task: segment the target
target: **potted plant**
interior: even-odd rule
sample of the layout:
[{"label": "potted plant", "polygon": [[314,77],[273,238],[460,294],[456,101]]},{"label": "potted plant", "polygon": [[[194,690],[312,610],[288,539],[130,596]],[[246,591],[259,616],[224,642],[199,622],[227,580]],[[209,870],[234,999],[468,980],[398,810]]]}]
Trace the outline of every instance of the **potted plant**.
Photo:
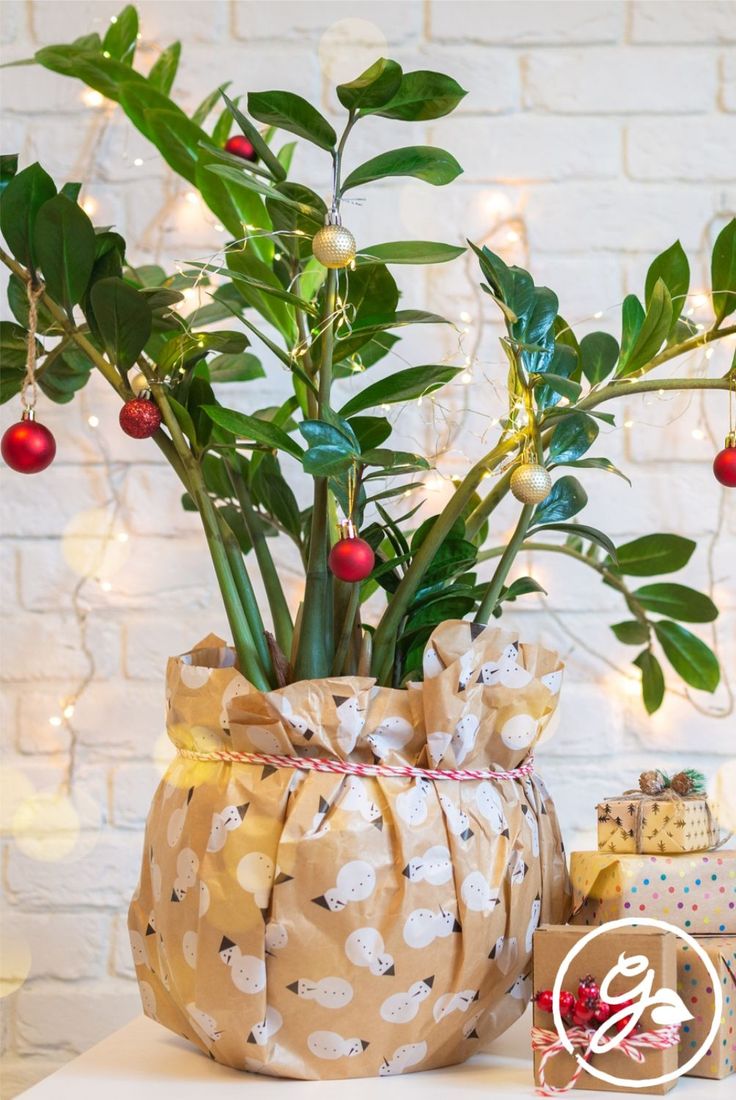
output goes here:
[{"label": "potted plant", "polygon": [[[153,802],[139,893],[131,906],[131,938],[146,1011],[231,1065],[306,1078],[402,1072],[459,1060],[518,1015],[527,999],[531,932],[540,918],[561,920],[566,902],[564,860],[553,807],[528,757],[556,705],[561,666],[557,656],[488,625],[513,601],[540,588],[531,578],[508,579],[515,557],[529,547],[569,556],[621,593],[627,617],[612,626],[617,639],[636,647],[645,706],[656,711],[666,690],[659,655],[692,687],[715,691],[720,673],[714,653],[681,623],[711,621],[718,613],[709,597],[677,583],[630,581],[673,573],[688,562],[695,543],[677,534],[651,534],[617,547],[605,533],[577,521],[587,499],[577,474],[587,468],[621,474],[608,459],[589,454],[616,398],[658,389],[729,389],[735,376],[674,378],[661,369],[678,356],[736,332],[736,222],[721,231],[712,254],[713,327],[699,331],[682,315],[689,284],[688,260],[678,242],[652,262],[643,294],[624,300],[621,339],[596,331],[579,340],[559,314],[556,294],[484,247],[476,249],[483,289],[504,318],[509,409],[488,452],[462,476],[440,514],[416,522],[428,460],[393,446],[387,410],[449,385],[463,368],[437,364],[395,368],[392,354],[405,325],[448,323],[421,308],[400,309],[393,265],[452,262],[465,248],[436,242],[356,243],[341,217],[344,194],[388,177],[407,176],[444,187],[462,171],[449,151],[420,146],[389,150],[356,167],[349,157],[355,127],[380,129],[380,118],[415,121],[448,115],[466,94],[453,78],[380,60],[335,92],[344,112],[340,133],[313,105],[293,93],[272,90],[232,98],[218,87],[190,117],[171,98],[180,44],[167,48],[145,78],[133,67],[138,21],[128,6],[106,33],[39,50],[33,60],[112,99],[212,211],[231,238],[215,259],[174,274],[134,265],[117,230],[95,226],[78,202],[80,183],[57,186],[38,163],[18,171],[16,157],[3,157],[0,217],[14,323],[3,323],[3,401],[20,393],[31,410],[36,384],[51,400],[68,401],[96,368],[121,397],[121,429],[158,445],[182,484],[184,505],[200,516],[234,641],[234,651],[212,637],[169,665],[167,719],[179,752]],[[16,470],[40,470],[53,458],[54,440],[27,411],[3,439],[3,455]],[[323,150],[328,201],[290,176],[295,143],[278,144],[280,130]],[[298,608],[287,603],[272,545],[289,538],[304,564],[304,595]],[[264,370],[250,345],[283,367],[284,399],[278,408],[259,408],[256,382]],[[509,492],[521,505],[512,537],[495,546],[490,520]],[[250,411],[228,409],[217,399],[218,382],[243,382]],[[180,311],[184,288],[206,287],[211,301],[190,313]],[[720,480],[733,485],[734,439],[717,460]],[[311,497],[300,503],[290,483],[297,466],[311,478]],[[385,596],[382,613],[368,621],[360,609],[376,592]],[[260,572],[269,608],[259,606],[250,577]]]}]

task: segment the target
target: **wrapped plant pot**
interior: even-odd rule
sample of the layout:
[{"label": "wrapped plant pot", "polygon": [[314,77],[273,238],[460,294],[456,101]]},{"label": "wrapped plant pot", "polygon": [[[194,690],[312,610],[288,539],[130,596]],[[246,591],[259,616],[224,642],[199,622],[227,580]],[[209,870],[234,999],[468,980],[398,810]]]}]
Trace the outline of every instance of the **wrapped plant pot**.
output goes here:
[{"label": "wrapped plant pot", "polygon": [[168,665],[168,730],[178,752],[155,796],[148,823],[140,886],[130,907],[129,927],[145,1013],[230,1066],[274,1075],[309,1079],[388,1075],[460,1062],[515,1021],[529,1000],[532,935],[539,921],[562,922],[567,916],[568,894],[564,855],[553,804],[531,766],[530,753],[555,708],[562,674],[557,654],[517,642],[513,633],[452,621],[437,628],[425,649],[425,680],[404,690],[377,687],[370,678],[348,677],[299,682],[267,693],[254,690],[234,666],[234,653],[213,636]]}]

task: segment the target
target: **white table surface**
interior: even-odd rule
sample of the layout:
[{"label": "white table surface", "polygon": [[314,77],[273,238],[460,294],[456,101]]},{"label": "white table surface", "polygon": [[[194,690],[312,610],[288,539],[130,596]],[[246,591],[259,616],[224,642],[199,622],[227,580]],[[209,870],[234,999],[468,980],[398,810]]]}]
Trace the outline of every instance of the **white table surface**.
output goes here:
[{"label": "white table surface", "polygon": [[[181,1039],[143,1016],[136,1019],[21,1095],[28,1100],[198,1100],[241,1096],[245,1090],[255,1100],[344,1100],[348,1088],[351,1100],[458,1100],[509,1100],[520,1097],[534,1097],[529,1050],[529,1013],[494,1044],[493,1053],[479,1055],[459,1066],[392,1078],[364,1078],[347,1081],[288,1081],[236,1071],[213,1062]],[[671,1096],[677,1100],[723,1100],[734,1095],[734,1077],[717,1082],[682,1077]],[[577,1100],[600,1098],[602,1093],[578,1089],[569,1095]]]}]

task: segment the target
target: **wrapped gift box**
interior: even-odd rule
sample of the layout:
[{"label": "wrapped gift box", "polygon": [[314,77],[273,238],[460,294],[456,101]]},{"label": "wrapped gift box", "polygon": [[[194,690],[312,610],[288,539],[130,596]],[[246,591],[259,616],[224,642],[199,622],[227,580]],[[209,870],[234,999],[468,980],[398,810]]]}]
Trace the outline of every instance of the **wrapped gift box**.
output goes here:
[{"label": "wrapped gift box", "polygon": [[711,849],[717,844],[719,831],[706,795],[694,795],[679,797],[673,795],[649,796],[637,791],[630,792],[609,799],[598,805],[598,849],[624,855],[629,853],[672,854]]},{"label": "wrapped gift box", "polygon": [[618,854],[597,851],[572,852],[570,868],[573,890],[573,913],[571,924],[598,925],[610,920],[641,915],[667,921],[692,934],[719,934],[736,935],[736,851],[720,849],[712,852],[674,855]]},{"label": "wrapped gift box", "polygon": [[[723,997],[723,1010],[720,1029],[710,1049],[687,1075],[696,1077],[720,1079],[736,1072],[736,936],[698,936],[698,942],[705,948],[718,971]],[[708,1031],[712,1018],[709,1014],[712,994],[711,979],[698,955],[683,941],[678,940],[678,992],[694,1018],[682,1026],[679,1059],[680,1065],[684,1064],[701,1045]]]},{"label": "wrapped gift box", "polygon": [[[587,944],[572,962],[562,986],[575,992],[581,975],[592,974],[600,982],[616,963],[621,953],[646,956],[655,976],[655,987],[676,988],[676,936],[655,927],[624,928],[606,933]],[[571,948],[589,929],[549,925],[536,930],[533,939],[533,986],[535,997],[541,990],[552,989],[560,966]],[[617,1049],[605,1054],[593,1056],[592,1065],[620,1079],[649,1079],[677,1071],[678,1047],[674,1045],[663,1049],[646,1049],[644,1061],[638,1062]],[[576,1059],[564,1049],[550,1056],[543,1067],[544,1051],[534,1049],[535,1082],[541,1087],[540,1070],[548,1087],[564,1088],[570,1083],[577,1068]],[[635,1091],[613,1086],[583,1070],[574,1087],[603,1091]],[[534,1028],[554,1033],[554,1024],[551,1014],[541,1010],[534,1001]],[[637,979],[624,979],[618,974],[611,984],[612,994],[620,995],[628,991]],[[676,1079],[663,1084],[636,1089],[636,1093],[665,1094],[675,1085]],[[649,1011],[645,1011],[641,1020],[642,1031],[656,1029]]]}]

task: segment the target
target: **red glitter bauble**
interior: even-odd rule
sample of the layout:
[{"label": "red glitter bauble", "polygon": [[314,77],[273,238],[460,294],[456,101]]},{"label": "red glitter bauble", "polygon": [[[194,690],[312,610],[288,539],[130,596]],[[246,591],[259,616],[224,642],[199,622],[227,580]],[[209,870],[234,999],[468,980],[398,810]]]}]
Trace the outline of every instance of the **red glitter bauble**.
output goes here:
[{"label": "red glitter bauble", "polygon": [[252,162],[257,161],[257,155],[254,147],[247,137],[243,135],[233,135],[226,143],[224,149],[229,153]]},{"label": "red glitter bauble", "polygon": [[38,423],[29,415],[25,415],[22,419],[9,427],[3,435],[1,446],[2,457],[9,467],[18,473],[31,474],[40,472],[50,465],[56,455],[56,443],[53,435],[49,429]]},{"label": "red glitter bauble", "polygon": [[135,398],[126,402],[120,410],[119,421],[121,428],[128,436],[138,439],[143,439],[152,436],[161,424],[161,413],[157,405],[152,399],[142,398]]},{"label": "red glitter bauble", "polygon": [[374,551],[366,541],[359,537],[342,537],[331,549],[328,560],[329,568],[338,579],[348,582],[353,583],[363,580],[369,576],[373,568],[375,560]]},{"label": "red glitter bauble", "polygon": [[727,487],[736,488],[736,443],[730,445],[727,440],[727,445],[715,457],[713,464],[713,471],[716,478],[721,484]]}]

